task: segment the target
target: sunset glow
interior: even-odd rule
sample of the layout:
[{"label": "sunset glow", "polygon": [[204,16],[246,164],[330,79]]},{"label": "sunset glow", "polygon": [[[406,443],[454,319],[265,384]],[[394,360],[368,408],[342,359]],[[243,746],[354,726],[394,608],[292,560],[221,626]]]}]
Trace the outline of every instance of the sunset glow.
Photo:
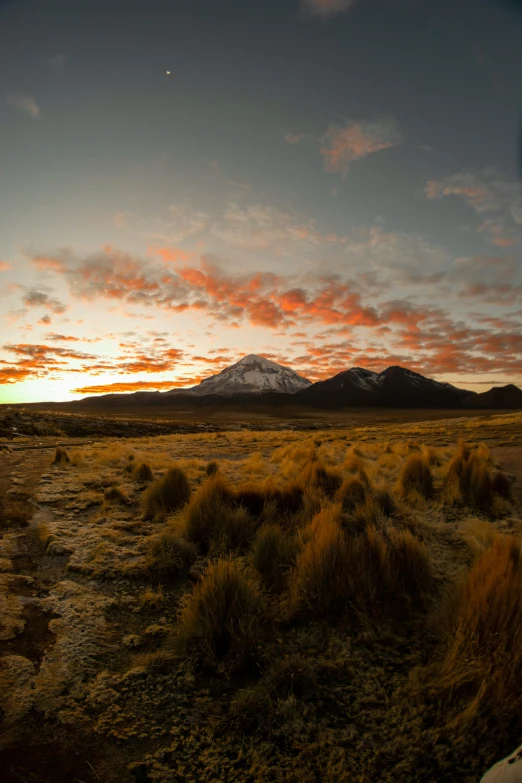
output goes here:
[{"label": "sunset glow", "polygon": [[15,3],[0,7],[0,96],[2,199],[0,242],[0,402],[77,399],[82,395],[191,386],[250,352],[266,356],[315,381],[356,365],[379,371],[394,363],[478,391],[503,383],[522,384],[522,191],[518,175],[522,65],[520,19],[493,1],[474,15],[475,2],[465,0],[455,20],[452,3],[320,0],[224,4],[205,1],[168,3],[157,0],[130,9],[123,2],[105,3],[56,1]]}]

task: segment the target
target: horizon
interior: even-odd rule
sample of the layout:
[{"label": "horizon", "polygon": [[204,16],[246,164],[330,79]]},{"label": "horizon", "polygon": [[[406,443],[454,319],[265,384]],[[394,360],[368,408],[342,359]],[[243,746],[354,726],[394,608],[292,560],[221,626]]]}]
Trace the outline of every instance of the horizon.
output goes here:
[{"label": "horizon", "polygon": [[[119,389],[116,382],[111,391],[97,393],[95,390],[91,393],[76,399],[75,401],[80,402],[84,399],[102,396],[105,394],[131,395],[138,392],[146,392],[159,393],[177,390],[181,392],[195,388],[195,386],[185,386],[181,387],[174,384],[171,388],[153,389],[139,389],[125,388]],[[492,384],[487,381],[482,382],[487,388],[472,389],[460,383],[455,383],[451,381],[444,381],[460,389],[468,390],[473,393],[477,393],[494,388],[500,388],[510,385],[516,385],[509,381],[494,383]],[[201,380],[208,380],[217,376],[231,367],[236,365],[247,358],[266,359],[263,355],[250,353],[244,355],[230,365],[205,377]],[[359,369],[368,370],[368,368],[353,366],[342,369],[327,377],[332,378],[341,373]],[[52,403],[69,402],[72,400],[63,401],[56,400],[34,400],[25,404],[36,404],[48,402]],[[390,365],[380,372],[383,372],[393,366],[398,366],[402,369],[410,371],[410,368],[399,365]],[[294,370],[301,377],[308,381],[313,385],[314,382]],[[369,371],[379,375],[379,371],[373,370]],[[285,365],[277,365],[291,370]],[[0,401],[0,405],[10,405]],[[430,378],[430,380],[438,380],[435,378]],[[210,395],[216,392],[209,392]],[[270,362],[275,363],[270,358]],[[286,392],[292,394],[296,392]],[[126,383],[121,385],[125,387]],[[320,380],[328,380],[324,378]]]},{"label": "horizon", "polygon": [[0,118],[4,140],[0,154],[4,192],[0,214],[0,294],[2,325],[0,349],[0,403],[65,402],[114,391],[162,391],[193,386],[251,353],[287,366],[314,383],[356,366],[379,372],[394,364],[474,392],[508,384],[522,386],[522,191],[521,180],[522,15],[513,4],[492,0],[356,0],[266,0],[262,3],[151,0],[148,4],[78,0],[15,0],[0,4]]}]

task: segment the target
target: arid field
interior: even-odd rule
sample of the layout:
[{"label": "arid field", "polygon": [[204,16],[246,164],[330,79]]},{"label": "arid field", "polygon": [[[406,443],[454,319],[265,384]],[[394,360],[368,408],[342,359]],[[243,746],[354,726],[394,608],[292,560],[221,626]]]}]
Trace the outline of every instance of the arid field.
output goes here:
[{"label": "arid field", "polygon": [[[236,416],[199,422],[200,431],[154,434],[130,416],[124,421],[128,437],[100,436],[86,413],[78,431],[61,427],[57,414],[32,411],[0,453],[0,767],[4,783],[148,783],[244,782],[341,783],[425,781],[476,783],[488,768],[519,744],[522,727],[522,414],[370,412],[293,421]],[[112,417],[104,429],[120,431],[122,417]]]}]

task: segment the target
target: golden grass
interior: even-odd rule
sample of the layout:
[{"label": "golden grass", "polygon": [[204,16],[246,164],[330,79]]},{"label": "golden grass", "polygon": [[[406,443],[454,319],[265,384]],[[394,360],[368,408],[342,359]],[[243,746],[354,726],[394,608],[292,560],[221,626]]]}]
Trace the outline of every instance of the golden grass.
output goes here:
[{"label": "golden grass", "polygon": [[347,512],[354,511],[356,507],[366,502],[368,494],[368,485],[358,477],[350,476],[344,480],[336,495],[336,500],[341,503],[343,510]]},{"label": "golden grass", "polygon": [[[83,461],[43,476],[38,503],[56,505],[58,515],[44,513],[40,535],[54,569],[56,554],[73,575],[116,580],[117,605],[108,627],[118,649],[113,659],[100,661],[99,682],[82,681],[78,694],[67,698],[67,711],[82,726],[94,720],[98,730],[125,731],[139,740],[139,755],[153,759],[150,773],[159,780],[171,778],[170,762],[163,763],[163,734],[174,729],[191,764],[177,770],[188,779],[211,779],[210,764],[224,757],[238,779],[252,769],[252,780],[272,780],[284,769],[293,780],[360,780],[413,778],[421,758],[427,781],[454,777],[477,780],[506,737],[506,747],[520,734],[519,597],[518,554],[498,550],[498,530],[522,532],[516,509],[510,509],[512,482],[492,462],[487,445],[450,447],[457,433],[494,443],[505,424],[471,421],[380,424],[377,415],[374,424],[335,430],[207,433],[126,440],[82,449]],[[185,505],[172,504],[143,521],[135,511],[140,494],[139,465],[146,465],[159,477],[174,463],[195,490]],[[246,746],[226,734],[233,729],[269,739],[271,761],[262,742],[255,743],[256,763],[247,755],[235,762]],[[406,678],[420,658],[436,662],[419,673],[425,704],[413,703]],[[100,502],[106,489],[110,497],[100,510],[89,509],[90,495]],[[453,754],[452,742],[472,745],[471,754]],[[192,739],[192,729],[205,744],[204,753]],[[118,502],[117,490],[130,497],[129,504]],[[185,692],[182,675],[193,679]],[[387,755],[392,746],[400,764]],[[450,598],[447,606],[441,598],[444,590]],[[84,691],[97,697],[84,702]]]},{"label": "golden grass", "polygon": [[234,550],[243,551],[250,543],[255,532],[255,522],[253,518],[243,506],[237,504],[235,494],[229,487],[221,476],[216,475],[207,479],[199,488],[186,510],[184,531],[188,540],[200,546],[203,553],[211,551],[214,555]]},{"label": "golden grass", "polygon": [[177,651],[204,666],[230,671],[241,669],[255,661],[259,656],[267,618],[266,607],[256,586],[239,561],[230,558],[216,560],[210,564],[201,579],[186,597],[181,608],[175,646]]},{"label": "golden grass", "polygon": [[210,460],[207,464],[205,468],[206,475],[209,477],[214,475],[218,472],[219,468],[218,462],[214,460]]},{"label": "golden grass", "polygon": [[287,698],[291,696],[303,697],[308,696],[317,688],[317,678],[315,670],[311,662],[299,653],[292,653],[275,660],[264,674],[261,682],[273,697],[280,698]]},{"label": "golden grass", "polygon": [[163,578],[172,578],[186,572],[195,559],[196,555],[196,549],[193,544],[177,534],[173,531],[166,531],[152,538],[150,548],[150,555],[148,564],[148,568],[152,576]]},{"label": "golden grass", "polygon": [[289,570],[294,563],[299,549],[299,543],[295,536],[275,525],[270,525],[260,528],[252,545],[251,554],[252,564],[258,572],[263,585],[267,589],[280,594],[286,586]]},{"label": "golden grass", "polygon": [[56,449],[54,457],[51,464],[54,465],[65,465],[70,463],[70,459],[66,450],[58,446]]},{"label": "golden grass", "polygon": [[169,514],[178,510],[188,502],[191,494],[191,487],[186,475],[179,467],[171,467],[166,474],[148,487],[143,496],[142,501],[144,519],[154,519],[158,521],[164,520]]},{"label": "golden grass", "polygon": [[434,493],[434,488],[433,477],[428,460],[419,454],[413,454],[407,461],[404,466],[401,473],[399,483],[402,495],[406,497],[412,492],[417,493],[426,499],[430,499]]},{"label": "golden grass", "polygon": [[301,478],[301,482],[304,487],[310,487],[319,490],[327,499],[333,499],[342,484],[342,476],[339,471],[329,468],[317,461],[313,461],[307,465],[303,471]]},{"label": "golden grass", "polygon": [[444,656],[441,660],[427,669],[424,688],[432,696],[446,701],[453,726],[464,726],[481,718],[495,725],[498,736],[516,723],[520,728],[522,709],[522,563],[520,541],[513,537],[497,535],[493,542],[472,568],[460,590],[448,609]]},{"label": "golden grass", "polygon": [[399,531],[390,526],[380,530],[373,526],[365,516],[362,521],[365,527],[354,535],[344,530],[340,506],[331,506],[322,510],[303,531],[303,547],[291,576],[289,603],[291,612],[299,613],[309,611],[319,616],[332,616],[348,614],[354,610],[380,616],[390,607],[402,611],[413,605],[422,605],[432,589],[433,581],[429,555],[424,545],[408,531]]},{"label": "golden grass", "polygon": [[149,464],[142,462],[135,468],[134,473],[134,477],[139,483],[144,484],[151,482],[153,478],[153,473],[151,468]]},{"label": "golden grass", "polygon": [[159,609],[165,604],[165,592],[160,588],[156,589],[146,588],[139,593],[138,598],[139,602],[142,607],[154,609]]},{"label": "golden grass", "polygon": [[457,451],[447,466],[444,481],[444,491],[446,499],[451,503],[463,505],[486,512],[493,510],[500,499],[509,505],[513,501],[511,483],[506,475],[499,471],[493,469],[488,448],[480,444],[476,449],[472,450],[465,443],[461,442]]},{"label": "golden grass", "polygon": [[119,487],[115,486],[112,486],[107,488],[104,492],[104,498],[106,501],[113,502],[121,504],[128,504],[129,499],[125,492]]}]

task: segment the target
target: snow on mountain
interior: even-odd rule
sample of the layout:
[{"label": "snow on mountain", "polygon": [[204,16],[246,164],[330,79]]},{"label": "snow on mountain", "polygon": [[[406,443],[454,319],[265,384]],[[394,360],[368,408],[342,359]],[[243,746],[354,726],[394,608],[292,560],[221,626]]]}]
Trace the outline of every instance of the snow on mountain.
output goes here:
[{"label": "snow on mountain", "polygon": [[379,373],[357,367],[342,372],[331,378],[316,383],[298,394],[298,402],[319,407],[337,407],[341,406],[366,407],[374,406],[381,407],[460,407],[463,399],[472,393],[423,376],[411,370],[398,366],[392,366]]},{"label": "snow on mountain", "polygon": [[340,383],[343,388],[348,381],[363,389],[369,390],[375,387],[378,382],[379,377],[378,373],[363,368],[355,367],[345,372],[343,381]]},{"label": "snow on mountain", "polygon": [[205,395],[209,394],[230,395],[244,392],[251,393],[258,393],[272,391],[292,394],[310,386],[311,382],[291,369],[254,354],[249,354],[234,364],[226,368],[218,374],[205,379],[198,385],[190,389],[192,394]]}]

